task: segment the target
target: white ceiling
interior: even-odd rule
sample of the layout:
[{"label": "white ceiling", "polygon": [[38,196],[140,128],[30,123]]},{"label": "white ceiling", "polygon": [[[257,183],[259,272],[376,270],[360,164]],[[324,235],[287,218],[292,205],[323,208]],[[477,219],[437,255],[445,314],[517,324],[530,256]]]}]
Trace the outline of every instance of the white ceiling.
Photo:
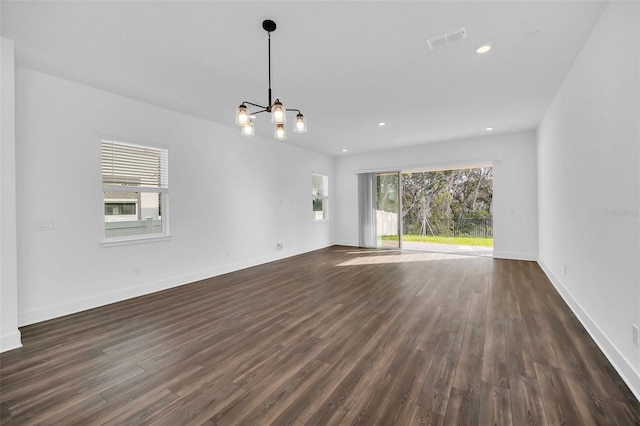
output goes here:
[{"label": "white ceiling", "polygon": [[[308,121],[309,132],[300,136],[289,129],[287,143],[332,155],[343,155],[387,148],[483,135],[487,126],[495,127],[494,134],[535,128],[606,3],[598,1],[264,1],[107,1],[34,2],[1,0],[1,35],[16,42],[16,64],[233,127],[235,109],[241,101],[267,103],[267,34],[260,25],[264,19],[273,19],[279,27],[272,34],[272,94],[287,107],[301,109]],[[469,38],[436,50],[429,50],[427,38],[464,26]],[[274,130],[263,113],[256,118],[256,131],[270,138]],[[483,56],[474,52],[476,48],[489,41],[493,49]]]}]

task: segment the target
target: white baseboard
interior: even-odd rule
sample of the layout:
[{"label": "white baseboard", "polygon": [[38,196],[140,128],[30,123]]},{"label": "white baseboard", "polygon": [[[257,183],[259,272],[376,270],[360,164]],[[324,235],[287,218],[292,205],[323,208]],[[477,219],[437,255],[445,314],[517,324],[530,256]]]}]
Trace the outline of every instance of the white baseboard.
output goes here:
[{"label": "white baseboard", "polygon": [[8,334],[0,336],[0,353],[8,351],[22,347],[20,330],[16,330],[15,332]]},{"label": "white baseboard", "polygon": [[494,249],[493,258],[514,260],[537,261],[537,254],[527,253],[512,252],[496,251]]},{"label": "white baseboard", "polygon": [[336,245],[354,247],[358,247],[359,245],[360,244],[356,241],[335,241],[337,242],[333,242],[332,245]]},{"label": "white baseboard", "polygon": [[542,261],[538,261],[538,263],[551,282],[598,346],[630,389],[636,398],[640,401],[640,373],[626,357],[618,350],[616,346],[599,327],[597,324],[583,308],[570,292]]},{"label": "white baseboard", "polygon": [[174,277],[137,286],[75,300],[26,312],[19,313],[18,318],[19,327],[36,323],[106,305],[187,284],[247,268],[283,259],[327,247],[332,244],[324,244],[304,247],[291,250],[278,251],[272,254],[259,257],[196,272]]}]

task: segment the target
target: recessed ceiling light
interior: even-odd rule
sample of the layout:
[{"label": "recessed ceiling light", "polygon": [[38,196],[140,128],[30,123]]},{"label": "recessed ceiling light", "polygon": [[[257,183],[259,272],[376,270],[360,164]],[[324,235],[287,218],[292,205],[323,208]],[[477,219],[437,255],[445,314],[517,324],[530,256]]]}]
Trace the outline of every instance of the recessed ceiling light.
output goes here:
[{"label": "recessed ceiling light", "polygon": [[495,129],[492,127],[486,127],[485,130],[487,131],[491,131]]},{"label": "recessed ceiling light", "polygon": [[378,126],[385,126],[386,124],[386,122],[378,122],[378,124],[377,122]]},{"label": "recessed ceiling light", "polygon": [[478,54],[482,54],[486,53],[491,50],[491,45],[489,44],[484,44],[476,49],[476,51]]},{"label": "recessed ceiling light", "polygon": [[346,152],[349,150],[345,149],[342,149],[342,152]]}]

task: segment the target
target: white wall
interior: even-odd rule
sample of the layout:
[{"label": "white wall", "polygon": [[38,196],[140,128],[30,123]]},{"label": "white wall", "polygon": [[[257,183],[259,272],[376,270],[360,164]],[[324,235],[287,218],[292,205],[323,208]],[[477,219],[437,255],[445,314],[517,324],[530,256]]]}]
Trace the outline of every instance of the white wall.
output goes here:
[{"label": "white wall", "polygon": [[0,42],[0,121],[1,125],[0,142],[0,352],[16,348],[21,346],[20,335],[18,328],[17,293],[17,259],[15,161],[15,97],[14,74],[14,46],[12,41],[2,38]]},{"label": "white wall", "polygon": [[[16,155],[18,228],[19,324],[23,325],[74,312],[330,245],[330,223],[312,223],[311,172],[327,175],[333,182],[333,158],[264,138],[242,138],[236,128],[215,124],[26,69],[16,68]],[[100,171],[100,137],[109,137],[125,141],[161,146],[169,149],[170,207],[170,241],[110,247],[100,246],[103,233],[103,206]],[[55,230],[37,231],[34,224],[52,220]],[[278,240],[284,243],[283,251],[275,250]]]},{"label": "white wall", "polygon": [[334,213],[337,220],[334,231],[334,241],[348,245],[358,246],[357,172],[399,170],[433,166],[452,166],[473,164],[493,159],[494,175],[494,192],[493,205],[494,227],[494,257],[533,260],[537,260],[537,223],[536,152],[535,135],[532,131],[513,134],[485,136],[477,138],[416,146],[341,157],[336,160],[336,180],[338,184]]},{"label": "white wall", "polygon": [[556,287],[635,393],[640,398],[640,350],[632,342],[632,324],[640,325],[640,276],[638,265],[640,257],[639,178],[640,113],[639,104],[640,91],[638,58],[639,52],[639,8],[637,2],[610,2],[606,8],[547,111],[538,131],[539,181],[539,262]]}]

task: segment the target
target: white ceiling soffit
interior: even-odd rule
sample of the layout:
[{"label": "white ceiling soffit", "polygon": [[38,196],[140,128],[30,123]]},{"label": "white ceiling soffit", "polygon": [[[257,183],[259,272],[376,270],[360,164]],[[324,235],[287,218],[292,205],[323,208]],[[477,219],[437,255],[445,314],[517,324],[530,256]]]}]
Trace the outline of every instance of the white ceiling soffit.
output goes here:
[{"label": "white ceiling soffit", "polygon": [[[598,1],[285,1],[127,2],[97,1],[1,1],[1,35],[15,41],[17,65],[40,71],[228,126],[234,126],[234,112],[241,101],[267,102],[267,37],[261,26],[263,19],[273,19],[279,27],[272,34],[272,94],[287,106],[301,109],[310,126],[306,134],[289,133],[286,143],[333,155],[350,154],[409,145],[479,136],[490,126],[496,134],[535,128],[606,3]],[[428,39],[464,27],[466,37],[432,51]],[[262,113],[255,122],[257,134],[272,139],[272,127]],[[474,51],[484,42],[493,45],[490,52],[480,56]]]}]

